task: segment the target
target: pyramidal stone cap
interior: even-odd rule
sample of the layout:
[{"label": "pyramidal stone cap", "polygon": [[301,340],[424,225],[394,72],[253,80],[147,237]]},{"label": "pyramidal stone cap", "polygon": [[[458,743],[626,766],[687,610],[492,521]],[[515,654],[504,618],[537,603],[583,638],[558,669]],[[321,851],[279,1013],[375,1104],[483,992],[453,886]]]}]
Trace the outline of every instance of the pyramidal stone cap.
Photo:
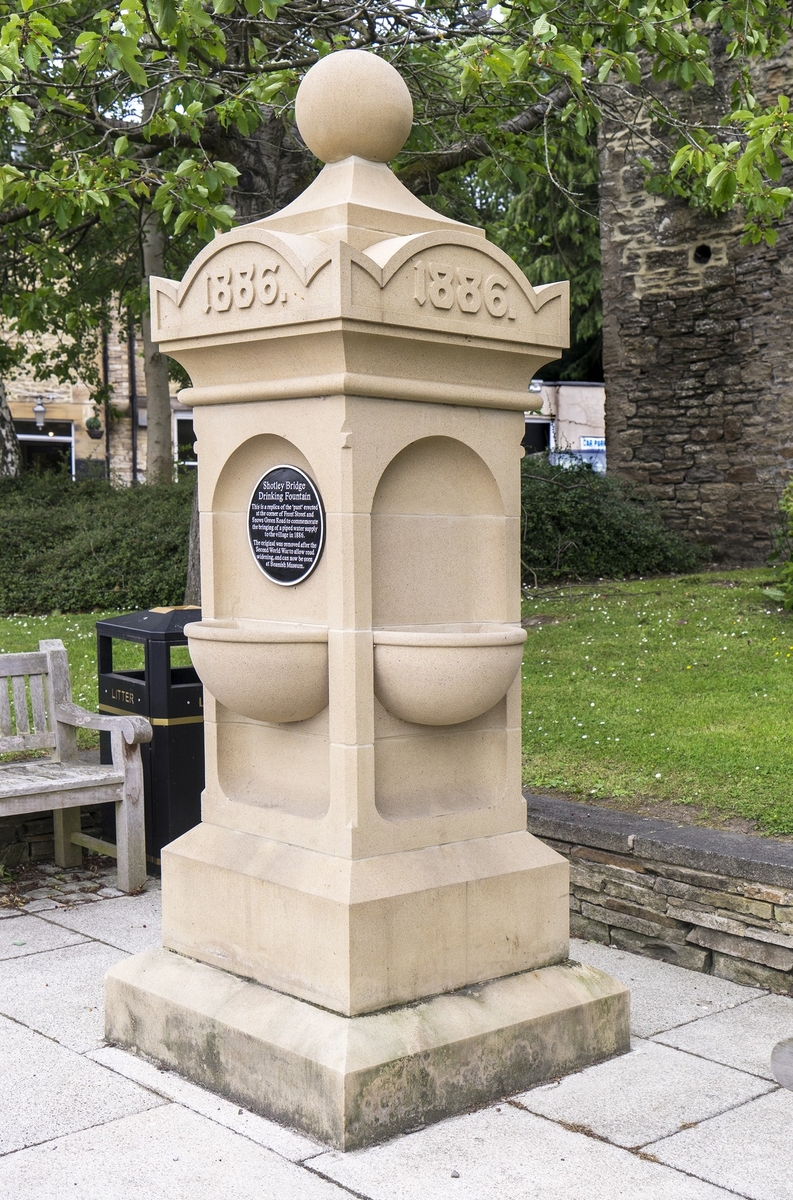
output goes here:
[{"label": "pyramidal stone cap", "polygon": [[487,240],[484,229],[456,221],[430,208],[401,182],[389,165],[411,132],[412,104],[407,87],[394,67],[368,50],[345,50],[332,53],[310,67],[297,93],[297,121],[307,145],[325,164],[313,182],[283,210],[222,234],[200,251],[181,281],[151,278],[152,339],[187,369],[194,385],[180,394],[190,406],[340,394],[524,410],[530,406],[526,382],[569,341],[567,282],[533,286],[505,252]]},{"label": "pyramidal stone cap", "polygon": [[407,86],[398,72],[386,61],[368,52],[357,50],[341,50],[324,57],[308,71],[298,90],[295,109],[298,128],[308,148],[324,163],[334,163],[353,156],[380,163],[389,162],[398,154],[409,137],[413,120],[413,105]]}]

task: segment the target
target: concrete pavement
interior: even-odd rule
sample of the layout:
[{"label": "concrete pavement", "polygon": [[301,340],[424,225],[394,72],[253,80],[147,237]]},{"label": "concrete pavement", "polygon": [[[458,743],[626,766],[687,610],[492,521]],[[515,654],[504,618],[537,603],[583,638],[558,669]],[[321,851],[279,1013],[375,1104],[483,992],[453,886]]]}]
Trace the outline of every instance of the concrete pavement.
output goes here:
[{"label": "concrete pavement", "polygon": [[159,889],[153,880],[138,898],[116,894],[110,873],[88,892],[69,882],[69,872],[47,867],[47,883],[20,908],[0,907],[0,1195],[22,1200],[60,1200],[69,1195],[92,1200],[341,1200],[352,1195],[370,1200],[605,1200],[624,1195],[632,1200],[793,1200],[793,1093],[777,1087],[769,1062],[774,1044],[793,1035],[793,1000],[591,943],[573,942],[571,956],[609,971],[632,987],[634,1044],[630,1054],[370,1149],[346,1154],[328,1149],[102,1042],[102,979],[109,964],[159,942]]}]

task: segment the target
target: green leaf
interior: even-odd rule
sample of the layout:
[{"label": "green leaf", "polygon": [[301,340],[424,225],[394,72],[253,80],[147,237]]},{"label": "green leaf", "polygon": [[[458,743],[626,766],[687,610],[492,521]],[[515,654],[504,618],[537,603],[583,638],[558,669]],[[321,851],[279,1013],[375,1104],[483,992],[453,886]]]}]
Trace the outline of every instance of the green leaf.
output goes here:
[{"label": "green leaf", "polygon": [[533,36],[543,42],[547,42],[553,39],[557,33],[557,27],[549,22],[546,14],[542,13],[533,23],[532,32]]},{"label": "green leaf", "polygon": [[23,133],[29,132],[33,115],[32,111],[28,105],[20,102],[15,102],[8,105],[8,112],[15,127]]},{"label": "green leaf", "polygon": [[156,22],[160,32],[166,36],[171,34],[176,26],[178,18],[175,0],[159,0],[157,18]]},{"label": "green leaf", "polygon": [[674,178],[682,168],[685,165],[690,162],[693,151],[693,147],[687,145],[678,150],[670,166],[670,175]]},{"label": "green leaf", "polygon": [[22,58],[26,65],[33,71],[37,70],[41,57],[41,52],[37,44],[33,41],[29,41],[22,51]]},{"label": "green leaf", "polygon": [[189,225],[194,222],[195,214],[193,210],[183,210],[178,216],[174,228],[174,235],[177,236]]},{"label": "green leaf", "polygon": [[551,54],[551,60],[567,74],[568,74],[575,84],[580,84],[582,79],[582,70],[580,53],[575,47],[568,45],[562,45],[553,47]]}]

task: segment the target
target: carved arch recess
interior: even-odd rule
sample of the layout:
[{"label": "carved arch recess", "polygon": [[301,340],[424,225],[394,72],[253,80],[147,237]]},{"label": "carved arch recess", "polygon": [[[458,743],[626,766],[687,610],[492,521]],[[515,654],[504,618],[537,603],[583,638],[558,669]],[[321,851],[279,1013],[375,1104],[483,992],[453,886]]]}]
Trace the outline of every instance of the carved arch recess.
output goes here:
[{"label": "carved arch recess", "polygon": [[373,624],[376,628],[410,625],[503,620],[505,599],[505,549],[506,523],[502,499],[495,479],[483,459],[466,444],[451,437],[433,436],[409,444],[390,461],[379,480],[372,504],[372,590]]}]

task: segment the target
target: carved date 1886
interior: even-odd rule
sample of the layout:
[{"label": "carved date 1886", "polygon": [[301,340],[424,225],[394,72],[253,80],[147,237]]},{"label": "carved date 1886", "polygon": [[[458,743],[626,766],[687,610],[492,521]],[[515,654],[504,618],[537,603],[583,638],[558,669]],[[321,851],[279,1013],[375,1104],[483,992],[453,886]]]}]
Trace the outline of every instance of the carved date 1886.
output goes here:
[{"label": "carved date 1886", "polygon": [[[206,273],[206,302],[205,311],[225,312],[234,307],[238,309],[249,309],[257,298],[262,305],[270,306],[279,298],[279,286],[276,274],[279,268],[278,263],[258,267],[252,264],[236,268],[226,267]],[[287,292],[280,294],[281,303],[287,302]]]},{"label": "carved date 1886", "polygon": [[414,265],[414,296],[417,303],[422,306],[429,300],[436,309],[449,310],[456,306],[464,313],[477,314],[483,306],[492,317],[516,320],[516,312],[510,303],[508,278],[496,273],[492,273],[483,278],[481,273],[464,267],[454,267],[432,261],[425,263],[420,259]]}]

